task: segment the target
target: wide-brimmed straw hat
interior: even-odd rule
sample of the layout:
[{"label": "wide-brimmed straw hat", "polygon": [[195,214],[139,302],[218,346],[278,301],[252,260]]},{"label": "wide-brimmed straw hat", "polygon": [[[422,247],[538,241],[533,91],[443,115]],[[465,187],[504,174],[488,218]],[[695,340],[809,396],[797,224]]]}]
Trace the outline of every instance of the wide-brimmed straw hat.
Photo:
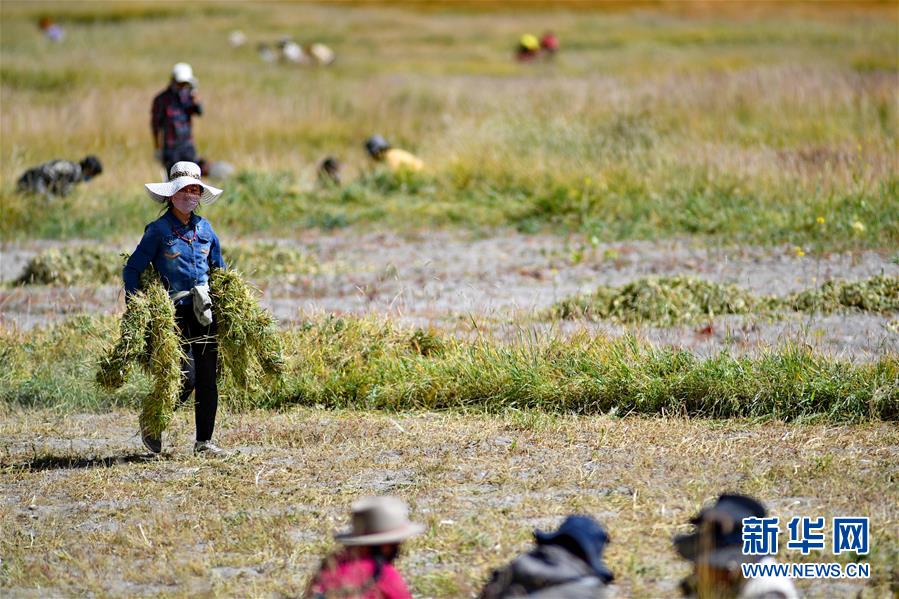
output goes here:
[{"label": "wide-brimmed straw hat", "polygon": [[201,181],[201,168],[194,162],[182,161],[174,164],[170,171],[170,180],[166,182],[144,184],[150,197],[156,202],[164,203],[177,192],[188,185],[200,185],[203,189],[200,201],[203,205],[209,205],[216,200],[223,190],[211,186]]},{"label": "wide-brimmed straw hat", "polygon": [[410,522],[408,518],[408,509],[405,502],[397,498],[386,496],[382,497],[371,497],[359,500],[352,505],[352,521],[351,528],[335,535],[335,539],[343,545],[352,546],[367,546],[399,543],[424,531],[426,526],[418,523]]}]

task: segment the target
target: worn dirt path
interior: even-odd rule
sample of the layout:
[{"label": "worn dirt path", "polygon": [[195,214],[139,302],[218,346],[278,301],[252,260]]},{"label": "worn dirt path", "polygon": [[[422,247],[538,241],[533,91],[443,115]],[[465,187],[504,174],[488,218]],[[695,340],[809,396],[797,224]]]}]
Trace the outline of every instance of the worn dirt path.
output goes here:
[{"label": "worn dirt path", "polygon": [[[705,354],[727,347],[746,352],[788,341],[809,344],[824,352],[864,360],[898,350],[897,319],[878,315],[793,315],[775,322],[743,317],[716,318],[711,327],[683,326],[662,329],[623,327],[610,323],[548,322],[538,314],[559,299],[606,284],[620,285],[646,275],[690,274],[715,281],[735,283],[759,294],[783,294],[814,286],[830,278],[854,280],[882,273],[899,274],[896,256],[881,251],[798,257],[790,248],[721,248],[695,245],[687,241],[627,242],[592,246],[579,237],[533,236],[505,233],[483,239],[447,232],[402,236],[391,233],[355,233],[346,231],[332,234],[307,233],[298,239],[280,242],[300,245],[315,255],[323,267],[321,274],[257,282],[264,292],[264,302],[286,326],[310,312],[323,311],[341,314],[377,313],[419,326],[434,326],[463,334],[477,328],[512,337],[528,330],[572,332],[579,329],[616,335],[635,330],[653,342],[674,344]],[[0,321],[5,326],[30,327],[77,313],[113,313],[122,310],[121,294],[115,286],[89,288],[5,288],[0,291]],[[8,281],[18,275],[26,259],[48,243],[4,247],[0,277]]]}]

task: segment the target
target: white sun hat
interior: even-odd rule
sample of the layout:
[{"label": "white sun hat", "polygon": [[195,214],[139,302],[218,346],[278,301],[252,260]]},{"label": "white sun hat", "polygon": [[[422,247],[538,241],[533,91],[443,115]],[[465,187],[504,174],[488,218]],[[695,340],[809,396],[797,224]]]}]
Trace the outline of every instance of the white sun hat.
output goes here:
[{"label": "white sun hat", "polygon": [[346,546],[359,546],[389,544],[399,543],[425,530],[425,526],[418,523],[410,522],[408,518],[408,509],[405,502],[395,497],[383,496],[363,498],[352,505],[352,519],[351,528],[335,535],[335,540]]},{"label": "white sun hat", "polygon": [[203,205],[209,205],[216,200],[223,190],[208,185],[201,181],[201,171],[199,166],[192,162],[182,161],[174,164],[170,171],[170,180],[166,182],[145,184],[149,196],[158,203],[164,203],[177,192],[188,185],[200,185],[203,189],[200,201]]},{"label": "white sun hat", "polygon": [[181,62],[174,65],[172,71],[172,77],[174,81],[181,83],[186,82],[196,88],[198,84],[198,80],[194,77],[191,64]]}]

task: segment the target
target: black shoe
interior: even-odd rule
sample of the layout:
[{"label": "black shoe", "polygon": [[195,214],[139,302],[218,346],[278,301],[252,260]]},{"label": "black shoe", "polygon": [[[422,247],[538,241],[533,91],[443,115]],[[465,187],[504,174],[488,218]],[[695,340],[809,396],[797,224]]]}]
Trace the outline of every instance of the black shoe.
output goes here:
[{"label": "black shoe", "polygon": [[157,454],[161,453],[162,446],[160,438],[154,437],[148,432],[147,432],[142,429],[141,432],[141,438],[144,446],[153,454]]}]

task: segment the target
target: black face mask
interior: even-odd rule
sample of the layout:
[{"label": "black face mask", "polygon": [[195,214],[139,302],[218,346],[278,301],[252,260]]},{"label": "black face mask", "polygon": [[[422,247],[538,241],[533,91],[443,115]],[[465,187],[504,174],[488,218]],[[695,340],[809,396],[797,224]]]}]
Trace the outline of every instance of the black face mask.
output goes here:
[{"label": "black face mask", "polygon": [[379,547],[373,548],[372,554],[376,557],[378,557],[386,563],[392,563],[399,555],[399,545],[394,545],[387,548]]}]

